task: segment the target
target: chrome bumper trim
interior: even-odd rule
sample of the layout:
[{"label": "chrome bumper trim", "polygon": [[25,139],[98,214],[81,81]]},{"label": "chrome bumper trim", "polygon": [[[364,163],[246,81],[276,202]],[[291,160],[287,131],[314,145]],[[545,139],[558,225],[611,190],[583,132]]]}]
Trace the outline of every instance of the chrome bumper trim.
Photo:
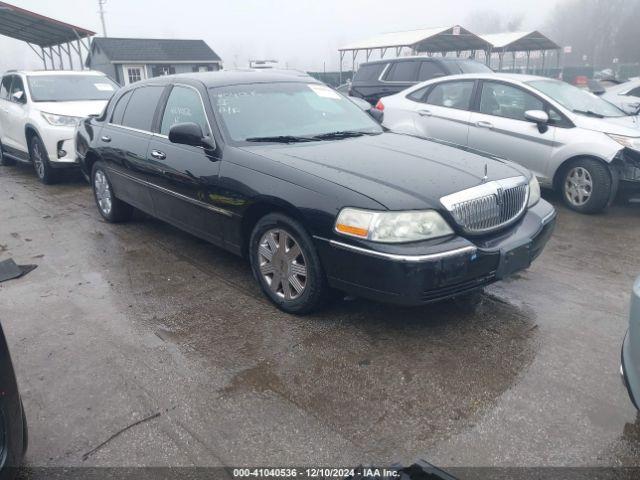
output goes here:
[{"label": "chrome bumper trim", "polygon": [[552,211],[543,218],[542,218],[541,222],[544,226],[545,225],[551,221],[556,215],[556,213],[555,209],[552,208]]},{"label": "chrome bumper trim", "polygon": [[333,240],[330,240],[319,237],[314,237],[326,241],[333,247],[345,250],[352,251],[357,253],[399,262],[415,263],[420,262],[437,261],[446,258],[459,255],[476,253],[477,249],[475,246],[468,246],[462,247],[452,250],[430,254],[420,255],[404,255],[381,252],[360,247]]}]

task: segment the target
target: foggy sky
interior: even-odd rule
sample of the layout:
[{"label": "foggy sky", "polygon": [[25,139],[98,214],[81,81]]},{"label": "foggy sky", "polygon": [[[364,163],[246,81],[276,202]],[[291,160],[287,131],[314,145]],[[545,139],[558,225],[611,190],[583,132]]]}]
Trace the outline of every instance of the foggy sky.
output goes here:
[{"label": "foggy sky", "polygon": [[[480,10],[493,10],[507,17],[521,14],[525,18],[521,29],[537,29],[543,24],[549,12],[559,0],[485,0],[481,2],[470,0],[394,0],[390,1],[358,0],[182,0],[169,2],[157,0],[107,0],[106,8],[107,35],[115,37],[178,38],[203,39],[222,57],[225,68],[246,67],[249,59],[278,59],[282,67],[297,68],[307,70],[322,70],[325,61],[327,70],[336,70],[338,66],[338,47],[348,43],[373,36],[384,32],[464,24],[470,13]],[[8,0],[8,2],[50,17],[102,33],[96,0]],[[0,71],[11,68],[42,68],[41,62],[24,43],[0,36]],[[350,67],[350,62],[345,62],[345,68]]]}]

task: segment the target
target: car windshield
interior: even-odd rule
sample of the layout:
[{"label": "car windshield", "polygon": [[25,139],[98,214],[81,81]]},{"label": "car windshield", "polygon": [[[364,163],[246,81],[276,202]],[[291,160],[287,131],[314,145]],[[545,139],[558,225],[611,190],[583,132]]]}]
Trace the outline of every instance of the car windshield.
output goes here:
[{"label": "car windshield", "polygon": [[589,116],[600,117],[621,117],[627,114],[612,104],[585,90],[580,89],[565,82],[554,80],[535,80],[526,82],[527,84],[553,99],[566,108],[576,113]]},{"label": "car windshield", "polygon": [[274,141],[291,142],[312,140],[319,136],[327,140],[352,136],[382,133],[382,129],[370,116],[348,99],[325,85],[293,82],[238,85],[210,88],[210,96],[213,108],[217,113],[226,132],[233,141]]},{"label": "car windshield", "polygon": [[118,85],[105,76],[97,75],[74,75],[32,75],[27,77],[31,97],[34,102],[57,102],[78,101],[109,100],[118,87]]}]

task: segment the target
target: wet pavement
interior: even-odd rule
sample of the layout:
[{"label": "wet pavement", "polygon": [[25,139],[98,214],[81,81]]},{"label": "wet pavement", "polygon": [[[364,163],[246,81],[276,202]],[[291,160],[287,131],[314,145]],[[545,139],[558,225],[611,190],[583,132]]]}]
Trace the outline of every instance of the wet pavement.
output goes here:
[{"label": "wet pavement", "polygon": [[[139,214],[129,224],[111,225],[100,218],[88,186],[72,174],[55,186],[41,186],[28,166],[0,167],[0,260],[11,257],[19,264],[38,263],[38,268],[23,278],[0,284],[0,318],[11,347],[30,428],[29,466],[245,465],[329,465],[386,464],[424,458],[441,466],[527,466],[640,465],[640,423],[618,376],[620,346],[626,327],[631,284],[640,271],[640,205],[615,205],[606,215],[582,216],[566,210],[552,197],[559,211],[558,227],[545,252],[528,271],[488,288],[476,313],[452,301],[417,309],[402,309],[360,300],[338,301],[316,315],[299,318],[278,311],[261,296],[245,261],[163,223]],[[143,419],[101,447],[93,450],[118,431]]]}]

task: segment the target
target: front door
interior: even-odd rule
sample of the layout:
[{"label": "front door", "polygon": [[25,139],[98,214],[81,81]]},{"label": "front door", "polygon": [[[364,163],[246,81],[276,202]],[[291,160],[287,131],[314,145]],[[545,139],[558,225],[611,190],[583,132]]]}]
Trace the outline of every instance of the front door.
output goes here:
[{"label": "front door", "polygon": [[218,206],[219,200],[217,195],[218,179],[220,164],[211,153],[200,147],[171,143],[168,138],[170,128],[177,123],[193,122],[199,125],[204,135],[211,135],[211,130],[200,94],[196,89],[188,86],[177,85],[172,88],[162,115],[159,134],[153,136],[149,146],[147,161],[151,170],[149,180],[156,188],[152,188],[156,216],[192,233],[215,243],[221,244],[223,240],[223,225],[222,218],[227,211]]},{"label": "front door", "polygon": [[537,176],[543,178],[553,150],[556,127],[549,125],[546,131],[541,132],[536,124],[526,120],[524,115],[527,110],[545,110],[545,104],[533,94],[513,85],[499,82],[483,81],[478,112],[474,112],[471,117],[469,133],[469,147],[493,154],[520,164],[532,171]]},{"label": "front door", "polygon": [[3,143],[5,148],[8,147],[14,154],[18,154],[28,152],[25,131],[25,126],[27,122],[27,96],[22,79],[17,75],[12,75],[13,79],[7,100],[2,102],[3,132]]},{"label": "front door", "polygon": [[147,78],[145,65],[124,65],[124,74],[125,86]]}]

